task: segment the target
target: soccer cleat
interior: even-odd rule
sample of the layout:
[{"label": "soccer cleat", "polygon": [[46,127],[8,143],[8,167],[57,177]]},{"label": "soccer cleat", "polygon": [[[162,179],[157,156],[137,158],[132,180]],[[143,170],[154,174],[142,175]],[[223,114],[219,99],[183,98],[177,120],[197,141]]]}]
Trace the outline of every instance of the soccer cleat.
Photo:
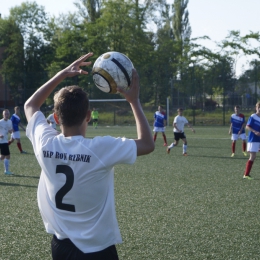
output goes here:
[{"label": "soccer cleat", "polygon": [[27,154],[27,152],[26,151],[22,151],[19,153],[23,154]]},{"label": "soccer cleat", "polygon": [[163,146],[167,146],[167,142],[166,144],[165,142]]},{"label": "soccer cleat", "polygon": [[247,156],[247,153],[245,152],[243,152],[244,156]]},{"label": "soccer cleat", "polygon": [[243,179],[253,180],[253,178],[249,175],[246,176],[245,174],[243,177]]},{"label": "soccer cleat", "polygon": [[188,156],[187,153],[183,153],[183,156]]},{"label": "soccer cleat", "polygon": [[231,157],[234,157],[235,155],[235,153],[233,153],[232,152]]},{"label": "soccer cleat", "polygon": [[167,148],[166,150],[169,155],[170,153],[170,148]]},{"label": "soccer cleat", "polygon": [[7,172],[4,172],[4,174],[10,176],[11,175],[15,175],[11,172],[9,171],[5,171]]}]

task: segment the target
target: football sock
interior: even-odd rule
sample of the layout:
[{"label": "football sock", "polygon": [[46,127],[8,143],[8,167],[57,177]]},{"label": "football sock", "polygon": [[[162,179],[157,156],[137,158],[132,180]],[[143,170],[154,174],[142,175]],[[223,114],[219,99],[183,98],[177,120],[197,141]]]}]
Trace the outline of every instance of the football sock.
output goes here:
[{"label": "football sock", "polygon": [[158,134],[154,134],[154,135],[153,139],[155,143],[157,136],[157,135]]},{"label": "football sock", "polygon": [[243,152],[247,151],[246,150],[246,143],[247,142],[243,141],[242,146]]},{"label": "football sock", "polygon": [[17,146],[20,151],[21,153],[22,151],[21,143],[17,143]]},{"label": "football sock", "polygon": [[234,142],[232,142],[232,153],[235,153],[235,149],[236,143]]},{"label": "football sock", "polygon": [[174,147],[174,143],[173,143],[169,146],[167,147],[170,149]]},{"label": "football sock", "polygon": [[167,143],[166,136],[163,132],[163,135],[164,143]]},{"label": "football sock", "polygon": [[184,145],[183,143],[183,153],[186,153],[187,151],[187,145]]},{"label": "football sock", "polygon": [[4,164],[5,172],[9,171],[9,159],[4,159]]},{"label": "football sock", "polygon": [[246,166],[245,170],[244,175],[247,176],[249,175],[254,161],[248,160]]}]

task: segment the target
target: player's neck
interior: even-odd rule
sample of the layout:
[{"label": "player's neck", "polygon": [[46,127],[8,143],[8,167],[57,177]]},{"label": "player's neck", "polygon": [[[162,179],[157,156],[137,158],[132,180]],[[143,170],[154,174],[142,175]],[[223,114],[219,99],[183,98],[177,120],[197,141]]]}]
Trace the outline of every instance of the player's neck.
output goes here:
[{"label": "player's neck", "polygon": [[79,126],[74,126],[70,127],[61,125],[60,127],[61,129],[62,134],[66,137],[74,136],[78,136],[80,135],[84,137],[85,137],[86,131],[88,124],[89,123],[85,122],[83,123]]}]

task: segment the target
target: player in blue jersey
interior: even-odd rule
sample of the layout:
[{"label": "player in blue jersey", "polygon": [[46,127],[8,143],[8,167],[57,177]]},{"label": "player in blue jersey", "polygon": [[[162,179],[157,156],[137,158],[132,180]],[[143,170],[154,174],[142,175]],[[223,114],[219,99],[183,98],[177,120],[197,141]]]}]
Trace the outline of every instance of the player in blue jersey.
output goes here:
[{"label": "player in blue jersey", "polygon": [[10,119],[12,122],[13,128],[13,132],[11,136],[11,138],[8,143],[10,145],[15,139],[17,143],[17,146],[21,154],[26,154],[26,153],[22,148],[20,138],[20,134],[19,127],[21,127],[25,132],[25,129],[23,125],[21,124],[20,115],[20,109],[17,105],[14,109],[15,112]]},{"label": "player in blue jersey", "polygon": [[248,120],[246,127],[250,132],[249,133],[248,140],[247,149],[250,154],[249,160],[247,161],[245,170],[243,178],[246,179],[250,180],[253,178],[250,176],[250,172],[254,161],[256,157],[256,153],[259,152],[260,144],[260,103],[259,101],[256,105],[256,113],[251,115]]},{"label": "player in blue jersey", "polygon": [[155,112],[154,117],[154,127],[153,132],[154,130],[154,136],[153,138],[155,143],[157,137],[157,133],[160,132],[161,132],[164,140],[164,146],[167,146],[167,142],[165,132],[165,128],[167,117],[161,106],[158,106],[158,111]]},{"label": "player in blue jersey", "polygon": [[245,157],[246,155],[247,157],[246,148],[246,138],[245,127],[246,123],[244,115],[240,113],[240,108],[237,104],[234,108],[234,111],[235,113],[231,115],[230,124],[229,134],[233,134],[231,135],[232,145],[232,152],[231,157],[234,157],[235,154],[236,142],[238,139],[242,139],[242,151]]}]

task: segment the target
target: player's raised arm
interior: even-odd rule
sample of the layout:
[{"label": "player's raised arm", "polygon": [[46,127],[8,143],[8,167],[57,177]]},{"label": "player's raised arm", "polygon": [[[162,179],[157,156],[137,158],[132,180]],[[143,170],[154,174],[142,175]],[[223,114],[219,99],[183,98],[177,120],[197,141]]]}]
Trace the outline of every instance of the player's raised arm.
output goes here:
[{"label": "player's raised arm", "polygon": [[66,68],[57,73],[56,75],[43,85],[25,102],[24,109],[27,120],[28,122],[35,112],[40,110],[41,105],[45,102],[46,99],[56,87],[56,86],[66,78],[71,77],[82,74],[88,74],[88,72],[81,69],[80,67],[83,66],[87,66],[91,64],[91,62],[85,62],[85,60],[93,55],[93,53],[89,53],[87,54],[82,56]]},{"label": "player's raised arm", "polygon": [[118,90],[126,99],[130,104],[135,118],[137,129],[137,139],[135,139],[135,140],[137,147],[137,154],[138,156],[147,154],[151,153],[154,149],[154,143],[151,132],[150,127],[146,118],[143,111],[139,98],[139,77],[135,69],[133,69],[133,73],[131,85],[129,90],[125,90],[118,88]]}]

